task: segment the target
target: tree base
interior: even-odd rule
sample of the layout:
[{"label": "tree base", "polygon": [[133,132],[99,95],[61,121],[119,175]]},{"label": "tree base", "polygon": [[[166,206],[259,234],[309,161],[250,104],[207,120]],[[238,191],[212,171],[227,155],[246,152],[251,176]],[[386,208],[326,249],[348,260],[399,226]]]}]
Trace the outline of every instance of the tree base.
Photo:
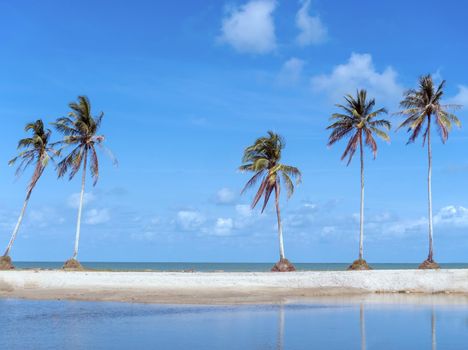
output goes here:
[{"label": "tree base", "polygon": [[428,260],[425,260],[424,262],[419,265],[418,269],[422,269],[426,270],[431,269],[440,269],[440,266],[436,262]]},{"label": "tree base", "polygon": [[84,267],[80,264],[78,260],[72,258],[72,259],[67,260],[64,264],[62,268],[65,270],[74,271],[83,271],[84,269]]},{"label": "tree base", "polygon": [[366,260],[362,259],[357,259],[346,269],[349,270],[355,270],[353,271],[360,270],[372,270],[372,268],[367,264]]},{"label": "tree base", "polygon": [[296,269],[292,263],[287,259],[280,259],[280,261],[275,264],[271,270],[273,272],[291,272],[296,271]]},{"label": "tree base", "polygon": [[14,269],[11,258],[8,256],[1,256],[0,259],[0,270],[10,270]]}]

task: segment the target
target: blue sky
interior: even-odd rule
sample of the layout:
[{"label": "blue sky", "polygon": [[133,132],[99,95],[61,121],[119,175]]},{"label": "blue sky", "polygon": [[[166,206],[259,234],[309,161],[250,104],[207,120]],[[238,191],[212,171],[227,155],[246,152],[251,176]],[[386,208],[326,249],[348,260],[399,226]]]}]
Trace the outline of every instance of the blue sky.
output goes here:
[{"label": "blue sky", "polygon": [[[44,1],[0,2],[0,77],[0,120],[4,121],[0,150],[0,244],[6,245],[22,204],[29,173],[17,180],[6,162],[15,155],[16,141],[23,136],[24,123],[40,118],[50,123],[68,112],[67,104],[81,94],[89,95],[95,112],[105,111],[102,133],[119,162],[117,169],[101,154],[101,178],[95,189],[88,185],[79,258],[84,261],[275,261],[278,255],[274,212],[272,206],[262,215],[247,208],[252,194],[238,195],[249,175],[237,172],[243,149],[269,129],[285,136],[284,162],[301,168],[304,180],[291,200],[282,202],[287,257],[296,262],[347,262],[356,258],[358,245],[359,171],[356,159],[348,168],[340,159],[344,144],[326,148],[328,118],[343,94],[365,87],[381,106],[395,112],[404,89],[415,86],[419,74],[433,73],[435,80],[447,79],[446,101],[468,105],[467,44],[464,25],[466,6],[458,1],[269,1],[79,1]],[[372,262],[421,262],[427,254],[426,151],[419,143],[405,146],[407,134],[391,132],[391,144],[380,142],[377,160],[366,157],[366,227],[365,257]],[[468,241],[468,161],[466,128],[454,130],[445,146],[435,139],[433,184],[436,259],[442,262],[467,262]],[[37,186],[12,255],[15,260],[64,260],[72,256],[79,180],[58,180],[50,167]],[[457,112],[464,123],[467,109]],[[398,117],[388,116],[397,125]]]}]

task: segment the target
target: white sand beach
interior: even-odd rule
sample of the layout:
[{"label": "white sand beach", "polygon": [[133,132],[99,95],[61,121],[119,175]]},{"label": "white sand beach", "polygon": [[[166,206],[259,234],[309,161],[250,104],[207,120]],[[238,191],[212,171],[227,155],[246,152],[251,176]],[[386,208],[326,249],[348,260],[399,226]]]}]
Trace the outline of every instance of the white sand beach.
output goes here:
[{"label": "white sand beach", "polygon": [[192,273],[182,272],[120,272],[98,271],[73,272],[57,270],[32,270],[0,271],[0,297],[8,298],[87,300],[182,304],[238,304],[284,302],[291,300],[325,297],[349,298],[366,296],[371,299],[373,295],[397,294],[414,295],[456,295],[468,304],[468,269],[450,270],[385,270],[363,271],[328,271],[281,273],[257,272],[216,272],[210,273],[196,272]]}]

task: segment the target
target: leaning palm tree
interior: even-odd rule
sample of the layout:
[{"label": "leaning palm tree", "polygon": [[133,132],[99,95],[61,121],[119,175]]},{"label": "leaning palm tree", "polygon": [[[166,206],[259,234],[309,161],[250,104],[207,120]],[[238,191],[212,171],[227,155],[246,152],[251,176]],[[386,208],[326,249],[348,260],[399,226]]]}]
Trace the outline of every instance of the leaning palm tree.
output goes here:
[{"label": "leaning palm tree", "polygon": [[301,179],[301,174],[298,168],[286,165],[280,163],[283,148],[286,146],[281,136],[271,131],[268,131],[268,136],[259,138],[250,146],[245,149],[242,161],[243,164],[238,169],[242,171],[249,171],[255,173],[253,177],[249,180],[242,191],[242,193],[260,181],[260,185],[251,205],[252,210],[263,196],[263,203],[261,211],[263,213],[267,205],[273,191],[275,194],[275,203],[277,218],[280,260],[273,268],[272,271],[295,271],[294,266],[285,258],[282,227],[279,202],[280,198],[281,178],[287,190],[288,198],[294,193],[295,186],[291,178],[296,179],[296,185],[300,183]]},{"label": "leaning palm tree", "polygon": [[337,104],[336,106],[342,110],[342,113],[336,113],[331,116],[330,120],[334,122],[327,129],[332,131],[329,137],[328,146],[332,145],[346,137],[350,138],[341,159],[348,158],[347,165],[349,165],[358,147],[360,152],[361,174],[361,193],[360,216],[359,257],[348,269],[359,270],[370,269],[363,256],[364,220],[364,144],[370,148],[375,159],[377,152],[377,144],[374,138],[374,134],[386,141],[390,139],[386,132],[391,126],[390,122],[384,119],[375,119],[381,115],[387,113],[385,108],[374,110],[375,103],[375,99],[367,99],[367,94],[366,90],[358,90],[355,98],[349,94],[344,97],[346,102],[345,105]]},{"label": "leaning palm tree", "polygon": [[431,75],[420,76],[418,89],[411,89],[405,92],[404,98],[399,105],[404,109],[398,113],[407,117],[401,124],[398,129],[405,127],[410,135],[407,144],[413,143],[422,132],[423,147],[427,140],[428,156],[428,220],[429,242],[429,251],[427,259],[418,267],[422,269],[430,269],[439,268],[433,257],[433,235],[432,200],[432,161],[431,138],[431,126],[435,123],[443,143],[447,141],[453,123],[459,127],[461,126],[459,119],[453,114],[448,111],[451,108],[457,108],[462,107],[457,105],[442,105],[441,100],[444,92],[445,80],[436,87],[432,79]]},{"label": "leaning palm tree", "polygon": [[13,166],[17,161],[21,161],[16,171],[16,175],[20,176],[28,166],[34,164],[34,171],[31,179],[28,185],[25,200],[16,225],[15,226],[12,235],[5,252],[0,259],[0,269],[14,268],[11,263],[10,252],[22,222],[32,192],[49,162],[57,153],[49,144],[51,131],[44,128],[44,124],[42,120],[37,120],[36,122],[26,124],[25,129],[26,132],[32,131],[31,137],[21,139],[18,143],[19,154],[8,163]]},{"label": "leaning palm tree", "polygon": [[59,179],[68,173],[69,180],[73,179],[76,174],[82,169],[82,178],[80,198],[78,209],[78,213],[74,251],[72,258],[65,263],[64,268],[75,269],[83,268],[77,259],[80,235],[82,211],[85,188],[86,174],[88,170],[88,162],[90,172],[94,181],[93,185],[96,185],[99,175],[99,163],[95,145],[97,145],[103,148],[104,136],[97,134],[101,124],[104,113],[102,112],[97,116],[92,116],[90,100],[85,96],[78,96],[78,102],[73,102],[68,105],[72,110],[67,117],[58,118],[54,124],[57,130],[64,135],[63,140],[57,143],[63,145],[63,147],[72,147],[71,152],[60,161],[57,167]]}]

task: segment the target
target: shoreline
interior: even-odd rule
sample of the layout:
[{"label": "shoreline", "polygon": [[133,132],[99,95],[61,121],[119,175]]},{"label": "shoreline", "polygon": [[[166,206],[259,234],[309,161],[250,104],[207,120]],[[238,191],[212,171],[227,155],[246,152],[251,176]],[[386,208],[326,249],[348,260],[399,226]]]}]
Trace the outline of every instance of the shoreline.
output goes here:
[{"label": "shoreline", "polygon": [[383,270],[361,271],[316,271],[281,273],[261,272],[148,272],[24,270],[0,271],[0,298],[18,298],[22,299],[104,301],[168,304],[230,305],[284,303],[293,301],[340,300],[350,301],[364,300],[368,301],[409,299],[414,301],[444,299],[444,303],[454,302],[468,305],[468,269],[447,269],[443,270]]}]

